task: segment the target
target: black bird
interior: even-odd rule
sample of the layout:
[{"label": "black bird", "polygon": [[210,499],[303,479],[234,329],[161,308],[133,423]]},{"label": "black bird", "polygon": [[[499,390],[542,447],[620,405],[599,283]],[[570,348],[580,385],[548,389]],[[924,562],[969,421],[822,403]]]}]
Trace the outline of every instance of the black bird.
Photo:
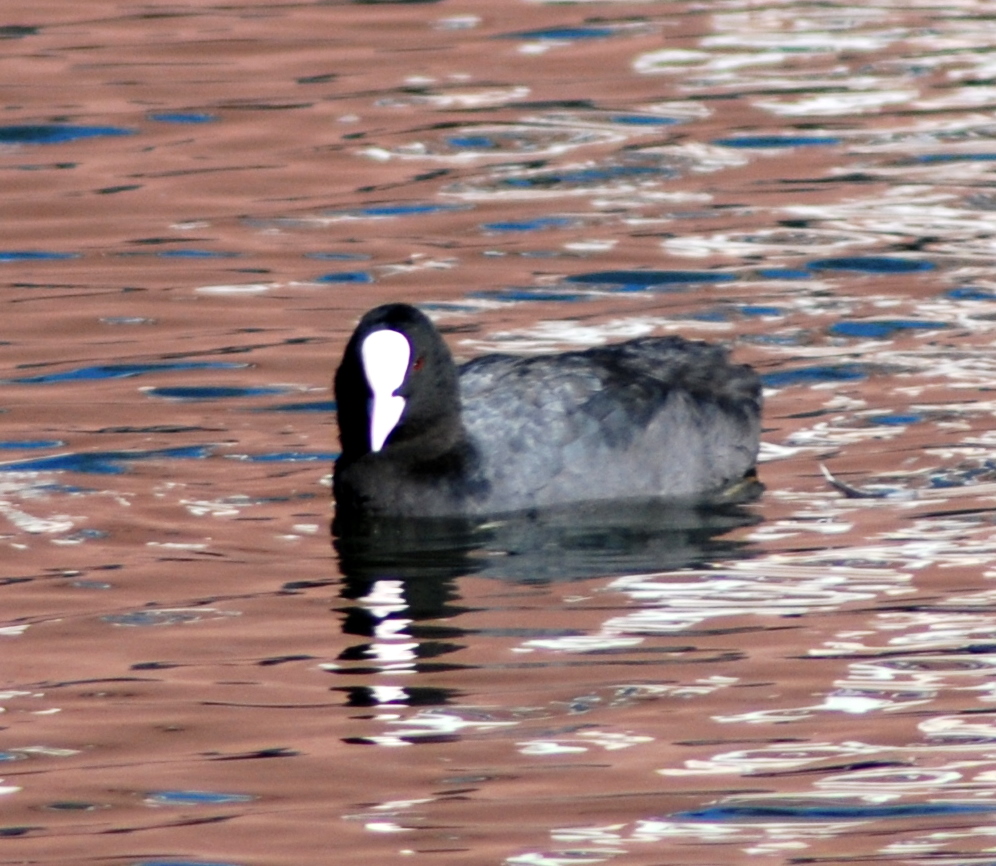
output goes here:
[{"label": "black bird", "polygon": [[342,450],[333,471],[337,517],[463,517],[499,514],[582,502],[660,498],[695,504],[720,500],[753,478],[759,443],[762,394],[758,376],[750,366],[730,364],[723,348],[674,336],[639,338],[615,345],[541,356],[484,355],[457,368],[438,330],[424,314],[407,304],[387,304],[365,314],[349,341],[334,379]]}]

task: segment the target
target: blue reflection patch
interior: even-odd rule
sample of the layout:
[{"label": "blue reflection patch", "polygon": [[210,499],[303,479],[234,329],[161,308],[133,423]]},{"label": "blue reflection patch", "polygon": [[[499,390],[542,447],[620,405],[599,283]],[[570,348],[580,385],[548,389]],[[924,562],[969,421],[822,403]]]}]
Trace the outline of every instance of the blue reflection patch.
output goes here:
[{"label": "blue reflection patch", "polygon": [[338,453],[286,452],[253,455],[225,455],[233,459],[249,462],[262,463],[307,462],[330,462],[339,457]]},{"label": "blue reflection patch", "polygon": [[355,271],[353,272],[338,272],[325,274],[316,278],[315,281],[322,283],[371,283],[374,281],[373,277],[370,273],[363,271]]},{"label": "blue reflection patch", "polygon": [[41,251],[0,251],[0,262],[31,261],[56,260],[63,260],[79,258],[81,254],[75,253]]},{"label": "blue reflection patch", "polygon": [[146,798],[147,802],[159,805],[210,805],[251,802],[255,797],[245,794],[236,794],[201,791],[168,790],[164,791],[150,792]]},{"label": "blue reflection patch", "polygon": [[886,338],[898,332],[905,330],[935,330],[949,327],[948,323],[932,321],[912,320],[889,320],[887,321],[846,321],[835,323],[828,328],[828,333],[836,336],[878,338]]},{"label": "blue reflection patch", "polygon": [[582,294],[551,291],[536,291],[528,289],[508,288],[510,289],[488,290],[468,293],[467,297],[485,300],[510,301],[557,302],[572,302],[589,299],[587,295]]},{"label": "blue reflection patch", "polygon": [[808,146],[833,145],[841,142],[840,138],[829,136],[821,136],[761,135],[756,136],[737,136],[713,140],[713,144],[730,147],[745,148],[770,148]]},{"label": "blue reflection patch", "polygon": [[144,392],[150,396],[176,400],[208,400],[263,396],[287,393],[291,388],[278,386],[260,387],[210,386],[180,386],[170,387],[151,387]]},{"label": "blue reflection patch", "polygon": [[607,38],[616,35],[617,31],[607,27],[553,27],[500,35],[495,38],[524,39],[570,40]]},{"label": "blue reflection patch", "polygon": [[414,203],[412,204],[382,205],[359,208],[349,213],[359,216],[381,217],[390,216],[405,216],[452,212],[466,209],[464,205],[452,205],[429,203]]},{"label": "blue reflection patch", "polygon": [[566,282],[580,284],[611,285],[622,291],[637,291],[661,286],[725,282],[736,279],[734,274],[713,271],[628,270],[595,272],[568,277]]},{"label": "blue reflection patch", "polygon": [[213,259],[214,258],[232,258],[239,257],[240,253],[207,250],[201,249],[175,249],[155,253],[158,257],[167,258]]},{"label": "blue reflection patch", "polygon": [[212,122],[218,119],[216,115],[204,112],[160,112],[147,115],[149,119],[158,122],[184,124],[199,124]]},{"label": "blue reflection patch", "polygon": [[65,443],[60,440],[18,440],[14,441],[0,441],[0,450],[25,450],[49,448],[62,447]]},{"label": "blue reflection patch", "polygon": [[299,412],[306,413],[310,412],[323,413],[330,413],[336,411],[337,405],[335,401],[315,401],[311,402],[288,403],[267,407],[260,407],[257,411],[288,412]]},{"label": "blue reflection patch", "polygon": [[306,253],[304,257],[310,259],[334,261],[354,261],[369,260],[370,256],[365,254],[351,253],[321,252]]},{"label": "blue reflection patch", "polygon": [[497,147],[497,143],[492,137],[481,135],[467,135],[451,137],[447,139],[447,143],[453,147],[471,149],[493,149]]},{"label": "blue reflection patch", "polygon": [[133,130],[109,126],[88,126],[61,124],[40,124],[36,125],[16,125],[0,126],[0,144],[50,144],[103,136],[120,136],[133,134]]},{"label": "blue reflection patch", "polygon": [[770,279],[785,279],[789,280],[804,279],[812,279],[812,273],[806,270],[786,268],[767,268],[756,271],[759,277]]},{"label": "blue reflection patch", "polygon": [[876,416],[872,416],[867,420],[874,424],[893,426],[897,426],[918,423],[924,420],[924,416],[920,414],[913,413],[909,414],[889,414]]},{"label": "blue reflection patch", "polygon": [[779,316],[783,315],[783,309],[774,306],[752,305],[742,305],[737,308],[742,315],[749,316]]},{"label": "blue reflection patch", "polygon": [[841,365],[822,365],[764,374],[760,377],[764,386],[777,388],[801,384],[806,384],[835,381],[848,381],[866,378],[867,372],[862,366],[854,364],[845,364]]},{"label": "blue reflection patch", "polygon": [[629,125],[643,125],[647,126],[668,125],[672,125],[680,123],[680,119],[660,116],[642,115],[616,115],[609,118],[611,122]]},{"label": "blue reflection patch", "polygon": [[17,25],[0,25],[0,38],[5,39],[16,39],[23,38],[30,35],[35,35],[40,32],[40,28],[35,26]]},{"label": "blue reflection patch", "polygon": [[812,270],[831,270],[854,271],[868,273],[885,274],[906,273],[931,270],[935,268],[934,264],[923,261],[881,256],[858,256],[821,259],[809,262],[806,267]]},{"label": "blue reflection patch", "polygon": [[749,819],[788,820],[819,820],[905,818],[942,815],[985,814],[996,812],[996,804],[982,803],[929,802],[902,804],[865,804],[825,803],[806,805],[764,805],[760,804],[715,806],[699,810],[676,813],[672,817],[681,820],[712,821],[741,821]]},{"label": "blue reflection patch", "polygon": [[775,334],[771,333],[748,335],[743,336],[746,341],[755,343],[761,345],[799,345],[808,341],[805,332],[797,331],[793,333]]},{"label": "blue reflection patch", "polygon": [[929,154],[921,155],[915,158],[915,162],[926,163],[939,163],[961,161],[992,161],[996,160],[996,153],[974,153],[960,154],[952,153],[950,154]]},{"label": "blue reflection patch", "polygon": [[728,310],[716,309],[700,311],[689,315],[685,318],[696,321],[713,322],[720,322],[729,321],[730,317]]},{"label": "blue reflection patch", "polygon": [[563,184],[586,184],[636,176],[658,176],[668,178],[676,177],[677,172],[671,168],[642,165],[616,165],[562,172],[562,173],[551,172],[525,177],[513,177],[502,179],[499,183],[504,186],[528,188],[539,187],[551,187]]},{"label": "blue reflection patch", "polygon": [[996,292],[985,289],[973,287],[961,287],[950,290],[946,293],[946,297],[956,300],[983,300],[987,301],[996,300]]},{"label": "blue reflection patch", "polygon": [[503,232],[534,231],[552,228],[567,227],[573,225],[573,220],[565,217],[541,217],[535,219],[519,221],[496,222],[483,224],[482,228],[491,231]]},{"label": "blue reflection patch", "polygon": [[986,460],[981,465],[961,470],[953,469],[938,473],[930,476],[930,487],[942,489],[964,486],[979,479],[988,480],[996,469],[996,464],[991,460]]},{"label": "blue reflection patch", "polygon": [[66,454],[0,464],[0,472],[24,472],[69,471],[90,474],[121,474],[126,471],[125,466],[129,463],[143,460],[164,459],[204,459],[210,455],[211,449],[207,446],[188,446],[182,447],[142,451],[107,451]]},{"label": "blue reflection patch", "polygon": [[242,369],[249,365],[242,363],[212,362],[168,362],[164,363],[132,364],[115,364],[86,367],[55,373],[11,379],[0,380],[0,384],[43,384],[73,381],[90,381],[133,377],[157,372],[199,370]]}]

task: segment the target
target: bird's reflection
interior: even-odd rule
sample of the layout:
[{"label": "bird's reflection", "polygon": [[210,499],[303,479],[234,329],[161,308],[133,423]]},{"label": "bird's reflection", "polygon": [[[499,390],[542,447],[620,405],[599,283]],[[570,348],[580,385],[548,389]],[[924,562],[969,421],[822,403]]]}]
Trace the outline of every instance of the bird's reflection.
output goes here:
[{"label": "bird's reflection", "polygon": [[474,639],[472,633],[451,623],[469,609],[460,605],[458,578],[472,575],[519,584],[533,585],[681,569],[749,555],[750,543],[724,537],[733,530],[760,522],[760,516],[741,504],[692,508],[658,501],[590,504],[511,515],[489,520],[451,519],[370,519],[348,523],[337,519],[333,526],[333,540],[343,578],[339,597],[346,603],[337,607],[343,633],[363,639],[341,652],[334,667],[336,674],[363,677],[364,683],[337,688],[352,706],[445,704],[452,696],[411,684],[390,687],[376,683],[385,675],[452,671],[463,666],[445,659]]},{"label": "bird's reflection", "polygon": [[746,543],[721,537],[734,529],[758,523],[760,518],[743,504],[692,506],[655,500],[594,503],[523,512],[488,520],[463,518],[406,519],[380,518],[333,522],[333,541],[344,577],[353,584],[376,578],[436,580],[471,574],[519,583],[535,584],[671,570],[746,554]]}]

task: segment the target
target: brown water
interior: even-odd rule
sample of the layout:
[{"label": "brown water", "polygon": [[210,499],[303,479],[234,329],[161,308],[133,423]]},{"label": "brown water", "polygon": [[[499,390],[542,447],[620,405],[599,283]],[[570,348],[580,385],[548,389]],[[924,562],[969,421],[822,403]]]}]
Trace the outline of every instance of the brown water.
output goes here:
[{"label": "brown water", "polygon": [[[996,859],[996,464],[993,460],[996,203],[996,22],[991,2],[800,2],[382,3],[12,3],[2,10],[0,465],[1,863],[177,864],[446,863],[472,864],[991,863]],[[762,500],[725,536],[681,532],[663,539],[510,538],[386,567],[341,562],[330,544],[328,479],[336,444],[329,376],[358,314],[384,300],[418,301],[435,315],[458,356],[586,345],[643,333],[675,331],[725,343],[768,377]],[[871,496],[847,496],[822,476],[821,463],[841,482]]]}]

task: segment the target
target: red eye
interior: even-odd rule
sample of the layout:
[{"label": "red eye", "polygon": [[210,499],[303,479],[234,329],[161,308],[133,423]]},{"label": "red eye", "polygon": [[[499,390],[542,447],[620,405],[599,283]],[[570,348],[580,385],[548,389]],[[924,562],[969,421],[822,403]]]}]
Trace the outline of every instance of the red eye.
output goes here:
[{"label": "red eye", "polygon": [[423,368],[424,364],[424,357],[418,357],[415,361],[412,366],[412,370],[415,372],[419,371]]}]

